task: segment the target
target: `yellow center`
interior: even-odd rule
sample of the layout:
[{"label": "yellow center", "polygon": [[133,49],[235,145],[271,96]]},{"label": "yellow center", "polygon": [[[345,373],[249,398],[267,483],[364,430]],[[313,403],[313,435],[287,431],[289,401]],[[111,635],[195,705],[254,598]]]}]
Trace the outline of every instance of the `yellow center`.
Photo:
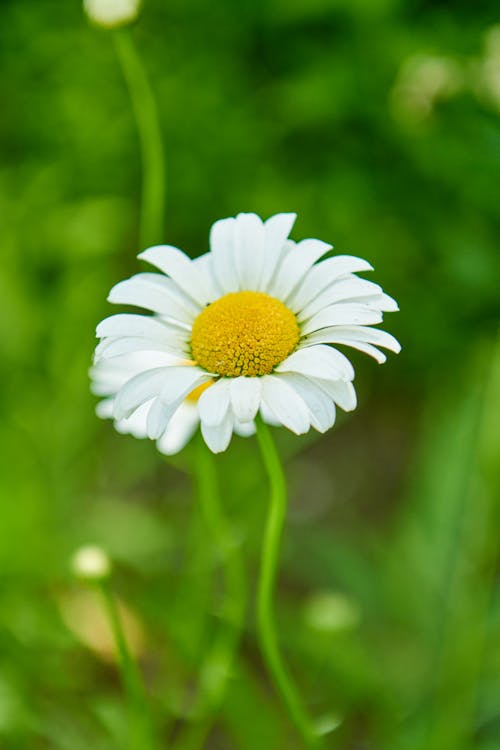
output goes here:
[{"label": "yellow center", "polygon": [[192,354],[197,363],[208,371],[226,377],[249,376],[256,376],[268,374],[293,351],[299,340],[299,328],[294,314],[280,301],[262,292],[248,291],[227,294],[209,305],[199,314],[193,324],[191,344]]}]

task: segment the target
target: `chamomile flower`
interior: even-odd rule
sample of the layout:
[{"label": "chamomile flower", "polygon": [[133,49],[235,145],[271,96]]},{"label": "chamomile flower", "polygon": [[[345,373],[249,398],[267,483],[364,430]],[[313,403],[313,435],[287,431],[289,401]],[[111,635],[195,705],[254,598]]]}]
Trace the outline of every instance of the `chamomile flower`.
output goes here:
[{"label": "chamomile flower", "polygon": [[97,581],[107,579],[111,572],[111,563],[109,558],[105,551],[100,547],[93,545],[89,545],[78,548],[74,554],[71,561],[71,566],[73,571],[76,576],[84,580],[91,581]]},{"label": "chamomile flower", "polygon": [[90,21],[98,26],[109,29],[112,29],[127,25],[135,21],[139,13],[142,2],[142,0],[83,0],[84,9]]},{"label": "chamomile flower", "polygon": [[372,326],[382,322],[383,312],[398,310],[397,303],[376,284],[355,275],[373,268],[358,257],[342,255],[320,260],[332,246],[315,238],[295,242],[288,239],[296,214],[278,214],[263,222],[256,214],[243,214],[215,222],[210,232],[210,251],[194,260],[175,247],[164,245],[152,247],[138,255],[161,273],[143,272],[117,284],[110,292],[109,302],[139,307],[152,314],[119,313],[103,320],[96,329],[99,339],[93,372],[95,393],[108,397],[98,406],[101,416],[113,416],[117,429],[158,440],[160,449],[173,437],[172,427],[185,418],[182,440],[173,441],[178,445],[187,441],[199,422],[205,442],[214,453],[226,450],[234,430],[251,433],[258,413],[265,421],[281,425],[300,435],[312,428],[324,433],[334,425],[336,404],[347,411],[356,408],[353,365],[334,345],[348,345],[384,362],[386,358],[378,346],[398,353],[400,346],[393,336]]}]

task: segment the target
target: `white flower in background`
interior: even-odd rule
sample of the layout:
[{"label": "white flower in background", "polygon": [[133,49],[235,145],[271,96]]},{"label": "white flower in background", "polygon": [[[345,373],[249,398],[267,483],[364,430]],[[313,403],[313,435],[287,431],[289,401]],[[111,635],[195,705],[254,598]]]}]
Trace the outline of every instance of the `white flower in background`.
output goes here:
[{"label": "white flower in background", "polygon": [[129,24],[136,20],[143,0],[83,0],[84,9],[89,19],[95,24],[107,28],[115,28]]},{"label": "white flower in background", "polygon": [[104,550],[100,547],[92,545],[88,545],[77,549],[72,558],[71,565],[73,572],[77,577],[90,581],[98,581],[109,577],[111,570],[111,563],[108,556]]},{"label": "white flower in background", "polygon": [[162,273],[140,273],[114,286],[108,301],[150,310],[153,315],[123,313],[102,320],[96,331],[102,342],[97,346],[92,374],[94,393],[107,397],[99,406],[100,416],[114,418],[117,429],[158,440],[160,451],[175,452],[190,438],[199,420],[204,439],[213,452],[226,450],[234,430],[251,435],[258,412],[265,421],[282,425],[297,434],[304,434],[312,427],[323,433],[334,425],[336,404],[345,410],[355,409],[354,370],[347,357],[331,344],[347,345],[367,353],[381,363],[387,359],[377,346],[398,352],[401,346],[389,333],[370,327],[381,322],[384,311],[398,310],[396,302],[377,285],[354,274],[373,269],[364,259],[342,255],[318,262],[332,247],[318,239],[307,239],[297,243],[288,239],[296,214],[279,214],[263,222],[256,214],[243,214],[215,222],[210,233],[210,251],[193,261],[176,247],[164,245],[149,248],[139,256]]}]

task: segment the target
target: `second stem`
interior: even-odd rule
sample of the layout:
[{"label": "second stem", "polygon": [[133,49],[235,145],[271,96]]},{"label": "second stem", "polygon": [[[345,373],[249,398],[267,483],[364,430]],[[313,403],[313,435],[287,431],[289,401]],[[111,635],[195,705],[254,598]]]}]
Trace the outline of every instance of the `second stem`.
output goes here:
[{"label": "second stem", "polygon": [[129,29],[118,29],[114,35],[116,51],[128,89],[137,127],[142,157],[142,189],[141,202],[140,241],[142,249],[162,241],[165,194],[165,174],[164,153],[156,101],[143,65],[135,46]]},{"label": "second stem", "polygon": [[296,689],[284,663],[279,649],[273,610],[273,602],[281,538],[286,515],[287,503],[286,483],[282,465],[269,429],[263,421],[259,420],[257,424],[257,438],[264,465],[270,482],[270,502],[265,528],[258,586],[257,613],[259,637],[264,658],[270,673],[290,715],[307,748],[317,748],[319,738],[303,706]]}]

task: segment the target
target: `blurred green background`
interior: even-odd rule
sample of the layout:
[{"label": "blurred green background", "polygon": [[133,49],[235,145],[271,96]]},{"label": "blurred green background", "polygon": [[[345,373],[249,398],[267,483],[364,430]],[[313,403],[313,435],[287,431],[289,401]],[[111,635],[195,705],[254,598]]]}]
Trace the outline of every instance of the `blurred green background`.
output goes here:
[{"label": "blurred green background", "polygon": [[[194,256],[205,250],[212,221],[242,211],[299,213],[293,238],[313,236],[332,242],[338,252],[366,256],[376,268],[375,279],[400,302],[401,311],[383,325],[403,342],[403,352],[382,368],[354,353],[360,406],[323,438],[277,435],[289,478],[291,501],[281,562],[277,608],[280,635],[288,662],[313,715],[333,714],[338,724],[325,746],[347,750],[497,750],[500,746],[500,610],[497,548],[500,526],[500,348],[497,337],[499,305],[500,30],[494,1],[448,3],[419,0],[190,0],[146,0],[140,21],[132,31],[158,98],[169,177],[164,239]],[[111,312],[105,296],[114,282],[137,271],[140,159],[136,129],[110,32],[90,27],[77,0],[2,0],[0,11],[0,212],[1,384],[0,457],[0,747],[9,750],[103,750],[127,747],[121,685],[91,593],[72,579],[68,560],[77,546],[91,542],[102,544],[116,561],[112,585],[132,618],[136,644],[166,748],[170,731],[197,721],[189,706],[197,675],[220,621],[220,559],[197,505],[191,473],[193,447],[168,462],[149,442],[123,436],[96,418],[87,379],[97,321]],[[218,458],[224,503],[244,555],[250,600],[241,651],[207,747],[216,750],[286,750],[301,747],[266,677],[256,643],[253,597],[267,500],[265,478],[253,440],[234,439],[230,452]]]}]

